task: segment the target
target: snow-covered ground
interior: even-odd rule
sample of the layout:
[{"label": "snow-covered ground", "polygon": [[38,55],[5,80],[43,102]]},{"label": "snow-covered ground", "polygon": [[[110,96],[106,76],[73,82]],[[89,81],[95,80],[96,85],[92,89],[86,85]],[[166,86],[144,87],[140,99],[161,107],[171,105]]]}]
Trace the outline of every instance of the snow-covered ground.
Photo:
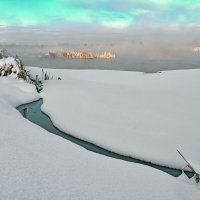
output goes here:
[{"label": "snow-covered ground", "polygon": [[[117,153],[130,156],[162,165],[181,169],[185,164],[183,160],[176,151],[177,148],[187,157],[194,161],[198,161],[200,149],[199,140],[200,142],[200,126],[199,122],[200,116],[200,94],[199,90],[200,80],[200,70],[181,70],[150,74],[135,72],[103,71],[97,70],[48,70],[48,73],[56,79],[60,76],[62,80],[46,81],[41,95],[44,99],[44,104],[41,109],[50,116],[55,126],[62,130],[75,136],[91,142]],[[37,68],[30,68],[32,73],[37,73],[41,74],[41,69]]]},{"label": "snow-covered ground", "polygon": [[[7,200],[45,200],[49,199],[54,200],[64,200],[68,199],[81,200],[97,199],[106,200],[110,199],[117,200],[128,200],[132,199],[145,200],[164,200],[185,199],[198,200],[200,193],[199,185],[192,184],[193,180],[189,181],[183,176],[178,179],[170,176],[155,169],[134,163],[130,163],[105,157],[88,151],[61,138],[51,134],[34,124],[23,118],[15,108],[18,105],[26,102],[35,100],[39,98],[35,90],[34,86],[6,77],[1,77],[0,80],[0,174],[0,199]],[[74,78],[59,83],[75,84],[74,93],[77,93],[76,88],[79,81]],[[46,84],[46,91],[51,87],[58,86],[54,81]],[[45,105],[48,105],[49,98],[47,98]],[[76,121],[78,127],[81,122]],[[57,96],[54,100],[61,97]],[[81,80],[80,84],[85,82]],[[54,103],[54,107],[58,106]],[[66,87],[67,91],[70,88]]]}]

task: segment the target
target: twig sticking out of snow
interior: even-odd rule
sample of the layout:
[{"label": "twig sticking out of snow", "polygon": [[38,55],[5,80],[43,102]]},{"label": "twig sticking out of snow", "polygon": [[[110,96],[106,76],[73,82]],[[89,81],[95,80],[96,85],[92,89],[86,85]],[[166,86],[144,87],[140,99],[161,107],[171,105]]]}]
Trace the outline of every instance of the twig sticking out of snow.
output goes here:
[{"label": "twig sticking out of snow", "polygon": [[200,173],[199,175],[188,161],[178,149],[177,150],[177,151],[179,154],[184,160],[187,164],[186,166],[181,169],[184,171],[184,169],[188,167],[194,174],[196,182],[199,183],[200,181]]}]

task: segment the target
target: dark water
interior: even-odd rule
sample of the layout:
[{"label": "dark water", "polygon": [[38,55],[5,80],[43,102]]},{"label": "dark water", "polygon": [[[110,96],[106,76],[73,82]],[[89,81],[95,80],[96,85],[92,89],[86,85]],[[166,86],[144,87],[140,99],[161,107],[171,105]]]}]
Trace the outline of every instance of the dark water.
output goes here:
[{"label": "dark water", "polygon": [[[48,116],[42,112],[40,108],[43,103],[42,99],[39,100],[31,103],[30,103],[22,105],[17,108],[20,113],[22,113],[23,116],[28,119],[32,122],[42,127],[51,133],[55,134],[64,138],[76,144],[81,146],[86,149],[90,151],[110,157],[117,159],[120,159],[125,161],[137,163],[149,166],[165,172],[171,175],[176,177],[180,175],[182,172],[181,170],[174,169],[162,166],[157,165],[137,159],[135,159],[131,157],[120,155],[102,148],[86,141],[79,139],[61,131],[55,127]],[[191,177],[194,174],[187,172],[187,175]]]}]

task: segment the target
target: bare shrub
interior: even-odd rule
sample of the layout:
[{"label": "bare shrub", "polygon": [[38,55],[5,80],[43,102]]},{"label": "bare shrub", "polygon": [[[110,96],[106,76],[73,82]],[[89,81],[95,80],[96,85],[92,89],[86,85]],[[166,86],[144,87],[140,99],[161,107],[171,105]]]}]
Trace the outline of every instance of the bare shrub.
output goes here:
[{"label": "bare shrub", "polygon": [[21,79],[26,80],[26,72],[23,70],[21,70],[17,75],[18,79]]}]

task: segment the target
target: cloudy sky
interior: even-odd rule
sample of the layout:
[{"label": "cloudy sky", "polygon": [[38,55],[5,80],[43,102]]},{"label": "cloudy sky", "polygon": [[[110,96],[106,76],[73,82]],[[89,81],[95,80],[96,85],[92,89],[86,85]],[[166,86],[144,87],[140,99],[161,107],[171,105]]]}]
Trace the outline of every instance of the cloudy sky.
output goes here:
[{"label": "cloudy sky", "polygon": [[[200,48],[200,0],[0,0],[0,49],[5,48],[14,54],[17,54],[26,59],[26,55],[34,55],[42,50],[40,48],[35,50],[36,53],[31,52],[33,48],[23,49],[20,50],[19,45],[23,44],[40,45],[53,45],[60,49],[65,44],[76,45],[95,44],[106,44],[106,50],[112,50],[116,52],[119,57],[129,55],[130,64],[127,69],[130,69],[137,60],[141,61],[143,67],[145,59],[148,67],[150,60],[170,60],[173,69],[177,68],[178,62],[172,62],[173,59],[180,61],[179,65],[183,68],[183,64],[187,67],[192,64],[195,68],[199,67],[200,56],[200,52],[193,52],[193,48]],[[34,62],[29,62],[30,59],[24,63],[33,65],[38,58],[36,55]],[[161,66],[169,66],[169,61],[168,63]],[[18,45],[15,49],[13,45]],[[153,63],[152,66],[158,66]]]},{"label": "cloudy sky", "polygon": [[71,24],[96,26],[122,29],[139,24],[178,25],[200,25],[200,0],[0,0],[0,26],[6,26],[4,27],[15,26],[25,27],[30,26],[41,26],[56,25],[67,26]]}]

